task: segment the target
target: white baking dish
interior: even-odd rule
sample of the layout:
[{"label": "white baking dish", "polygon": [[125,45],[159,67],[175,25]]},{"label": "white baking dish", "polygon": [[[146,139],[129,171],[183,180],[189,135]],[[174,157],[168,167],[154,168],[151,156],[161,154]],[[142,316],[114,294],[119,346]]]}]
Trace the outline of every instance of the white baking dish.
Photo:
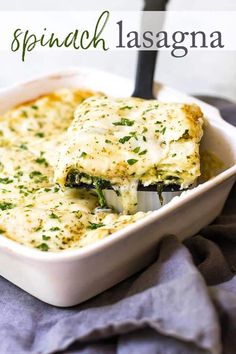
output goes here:
[{"label": "white baking dish", "polygon": [[[164,235],[175,234],[182,240],[194,234],[214,219],[220,212],[236,178],[236,129],[222,120],[217,109],[193,98],[164,86],[156,84],[155,89],[159,99],[164,101],[195,102],[200,105],[209,122],[206,129],[202,145],[217,154],[225,162],[225,169],[217,176],[169,203],[138,222],[123,229],[108,237],[82,249],[67,250],[60,253],[42,252],[22,246],[0,235],[0,274],[21,288],[38,298],[50,304],[58,306],[71,306],[79,303],[101,292],[129,276],[152,261],[156,255],[158,242]],[[0,113],[19,103],[35,98],[40,95],[64,87],[79,87],[102,91],[110,95],[119,96],[129,96],[132,91],[132,82],[126,79],[112,75],[108,73],[89,69],[79,69],[75,68],[55,74],[47,76],[0,91]]]}]

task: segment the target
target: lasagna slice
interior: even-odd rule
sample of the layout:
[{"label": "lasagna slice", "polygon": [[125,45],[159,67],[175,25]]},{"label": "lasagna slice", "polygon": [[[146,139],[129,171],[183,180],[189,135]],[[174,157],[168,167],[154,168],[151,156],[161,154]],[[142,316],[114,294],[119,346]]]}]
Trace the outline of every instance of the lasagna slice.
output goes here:
[{"label": "lasagna slice", "polygon": [[176,184],[183,188],[188,187],[194,183],[200,174],[199,144],[202,136],[203,115],[199,107],[195,104],[165,103],[154,100],[146,100],[135,98],[116,99],[118,98],[101,97],[92,97],[87,99],[79,105],[75,113],[75,117],[67,132],[66,139],[61,151],[55,174],[56,182],[62,186],[75,183],[93,184],[97,189],[102,205],[104,201],[101,190],[109,185],[121,196],[124,213],[134,213],[137,205],[137,188],[139,183],[145,186],[153,184]]}]

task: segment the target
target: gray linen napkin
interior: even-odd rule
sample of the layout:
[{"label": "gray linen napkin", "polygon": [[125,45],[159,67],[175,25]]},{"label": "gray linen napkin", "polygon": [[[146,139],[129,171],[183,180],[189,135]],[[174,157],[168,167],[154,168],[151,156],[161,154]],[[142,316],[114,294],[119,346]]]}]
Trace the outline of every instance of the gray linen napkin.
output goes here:
[{"label": "gray linen napkin", "polygon": [[[234,188],[220,217],[211,225],[202,230],[200,234],[189,239],[182,244],[173,236],[168,236],[159,244],[157,260],[150,267],[83,304],[67,309],[58,308],[45,304],[26,293],[4,279],[0,277],[0,353],[62,353],[103,354],[130,354],[135,353],[180,354],[221,353],[222,349],[225,354],[234,354],[236,350],[236,276],[234,276],[236,267],[236,188]],[[236,105],[227,105],[227,115],[231,109],[230,117],[236,116]]]}]

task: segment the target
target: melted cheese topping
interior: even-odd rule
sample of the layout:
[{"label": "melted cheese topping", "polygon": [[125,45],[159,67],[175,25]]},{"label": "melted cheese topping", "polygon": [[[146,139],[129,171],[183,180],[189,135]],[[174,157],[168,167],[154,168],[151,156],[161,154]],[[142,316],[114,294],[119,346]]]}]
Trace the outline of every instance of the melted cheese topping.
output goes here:
[{"label": "melted cheese topping", "polygon": [[89,98],[79,105],[75,113],[75,118],[68,131],[61,153],[55,176],[57,182],[64,186],[70,173],[77,173],[79,182],[94,183],[98,180],[109,181],[115,190],[121,194],[124,213],[135,213],[137,204],[137,187],[140,182],[145,186],[158,183],[169,184],[177,184],[184,188],[194,183],[200,174],[199,144],[202,134],[203,115],[199,107],[194,104],[163,103],[155,100],[148,101],[136,98],[118,99],[101,96]]},{"label": "melted cheese topping", "polygon": [[85,99],[93,95],[92,92],[65,89],[42,97],[14,108],[4,114],[0,118],[0,231],[1,237],[7,237],[24,245],[43,251],[58,251],[70,248],[81,247],[101,239],[135,221],[143,217],[145,213],[138,213],[132,216],[120,215],[95,209],[98,205],[98,200],[95,193],[74,189],[66,189],[62,191],[54,182],[54,169],[57,164],[59,151],[67,136],[66,132],[73,119],[75,108]]}]

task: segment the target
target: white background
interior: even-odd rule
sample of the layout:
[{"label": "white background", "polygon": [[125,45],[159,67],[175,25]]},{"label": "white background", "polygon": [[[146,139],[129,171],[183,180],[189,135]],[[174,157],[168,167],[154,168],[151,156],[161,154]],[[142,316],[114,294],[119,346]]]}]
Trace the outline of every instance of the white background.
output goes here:
[{"label": "white background", "polygon": [[[189,93],[197,93],[215,95],[228,98],[236,101],[236,52],[194,52],[190,53],[184,58],[178,59],[171,57],[169,53],[165,52],[160,52],[156,73],[156,79],[165,83],[171,86]],[[50,51],[46,52],[31,53],[30,58],[26,63],[22,63],[17,55],[10,53],[1,53],[0,58],[0,88],[20,80],[25,80],[41,73],[48,72],[72,65],[84,65],[103,69],[129,77],[133,78],[135,73],[136,53],[132,51],[112,52],[96,52],[90,51],[81,53],[77,52],[69,52],[63,51],[63,53]],[[15,11],[36,10],[102,10],[106,9],[113,10],[140,10],[142,7],[142,0],[42,0],[38,1],[32,0],[0,0],[0,11],[7,10]],[[236,0],[170,0],[168,8],[172,10],[236,10]]]}]

